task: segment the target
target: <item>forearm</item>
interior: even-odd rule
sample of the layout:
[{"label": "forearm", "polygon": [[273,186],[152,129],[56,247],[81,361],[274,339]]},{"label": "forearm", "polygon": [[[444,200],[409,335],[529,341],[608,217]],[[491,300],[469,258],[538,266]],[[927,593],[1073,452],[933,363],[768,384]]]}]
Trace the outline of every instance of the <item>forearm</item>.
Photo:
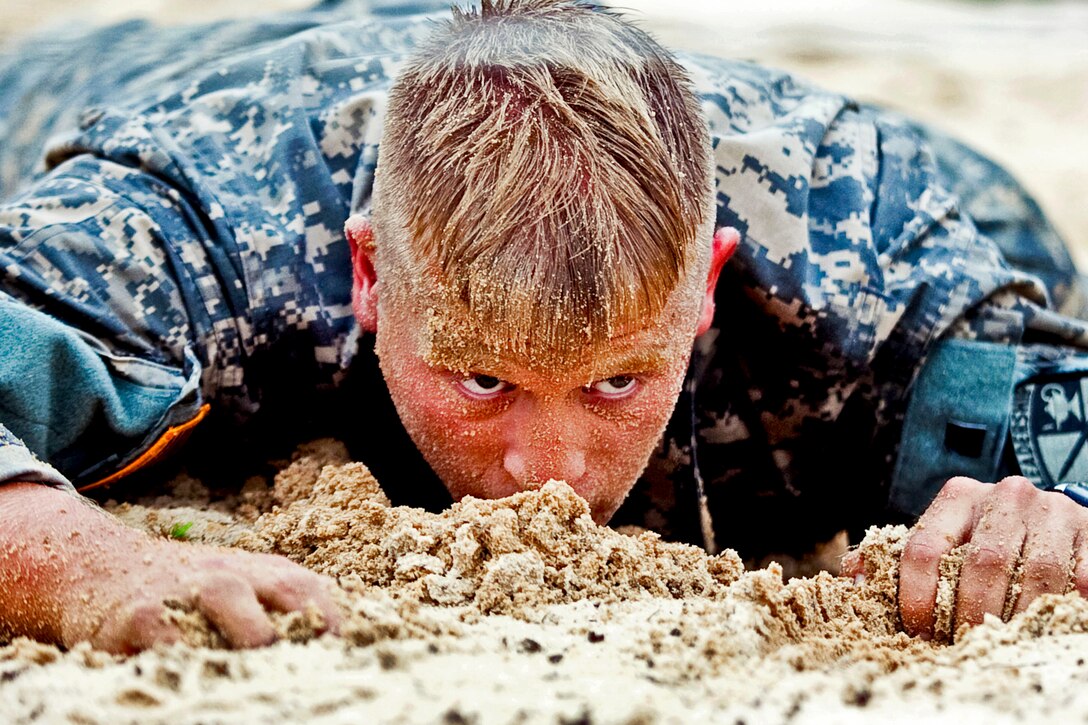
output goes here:
[{"label": "forearm", "polygon": [[96,594],[91,581],[95,572],[121,548],[135,546],[142,535],[74,495],[36,483],[13,483],[0,486],[0,636],[28,636],[45,641],[64,642],[65,631],[79,620],[79,627],[87,626],[85,620],[96,609],[92,601]]}]

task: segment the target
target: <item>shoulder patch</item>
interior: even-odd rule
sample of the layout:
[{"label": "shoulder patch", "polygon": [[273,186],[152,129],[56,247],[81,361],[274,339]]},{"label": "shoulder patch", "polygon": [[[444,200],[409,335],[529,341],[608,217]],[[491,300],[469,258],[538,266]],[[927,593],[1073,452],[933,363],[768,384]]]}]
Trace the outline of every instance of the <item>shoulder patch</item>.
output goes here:
[{"label": "shoulder patch", "polygon": [[1088,396],[1088,376],[1080,377],[1066,375],[1036,378],[1017,387],[1014,397],[1013,410],[1010,422],[1010,431],[1014,451],[1023,475],[1048,489],[1063,481],[1088,481],[1088,417],[1084,404]]}]

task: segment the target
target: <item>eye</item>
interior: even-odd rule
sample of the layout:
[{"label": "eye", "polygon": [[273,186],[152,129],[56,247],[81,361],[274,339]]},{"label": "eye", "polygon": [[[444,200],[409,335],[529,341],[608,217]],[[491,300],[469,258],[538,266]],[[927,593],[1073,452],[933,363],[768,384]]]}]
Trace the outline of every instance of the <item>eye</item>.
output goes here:
[{"label": "eye", "polygon": [[473,397],[480,398],[490,398],[513,389],[514,386],[496,377],[485,375],[472,375],[459,381],[459,384],[463,390]]},{"label": "eye", "polygon": [[587,390],[608,398],[619,398],[624,397],[632,393],[637,386],[637,381],[633,376],[627,375],[618,375],[602,380],[596,382],[588,386]]}]

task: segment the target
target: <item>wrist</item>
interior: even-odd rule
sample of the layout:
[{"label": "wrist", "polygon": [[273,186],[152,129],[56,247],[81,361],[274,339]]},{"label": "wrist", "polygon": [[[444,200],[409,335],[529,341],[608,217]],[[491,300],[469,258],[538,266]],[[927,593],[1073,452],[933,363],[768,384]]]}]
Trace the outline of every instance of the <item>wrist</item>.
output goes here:
[{"label": "wrist", "polygon": [[83,498],[36,483],[12,483],[0,486],[0,631],[13,636],[24,635],[47,641],[62,642],[70,640],[69,631],[85,629],[89,624],[90,604],[96,593],[95,579],[112,576],[111,565],[120,546],[136,546],[141,534],[125,526]]}]

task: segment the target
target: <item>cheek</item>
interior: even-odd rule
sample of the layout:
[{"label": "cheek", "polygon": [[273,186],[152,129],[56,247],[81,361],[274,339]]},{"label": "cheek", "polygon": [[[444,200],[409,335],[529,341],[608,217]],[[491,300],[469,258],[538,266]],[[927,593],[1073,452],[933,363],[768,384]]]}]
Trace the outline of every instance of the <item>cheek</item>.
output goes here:
[{"label": "cheek", "polygon": [[501,432],[494,418],[482,415],[451,387],[448,379],[435,373],[427,366],[412,358],[388,354],[379,357],[388,389],[402,423],[422,455],[456,499],[469,493],[486,497],[489,492],[480,490],[477,482],[485,471],[501,466],[502,457]]},{"label": "cheek", "polygon": [[[629,451],[645,451],[645,456],[649,456],[649,451],[658,441],[669,419],[676,402],[676,396],[668,388],[653,395],[645,395],[611,431],[615,439],[613,445],[616,449],[625,448]],[[645,458],[640,462],[645,463]]]},{"label": "cheek", "polygon": [[588,482],[592,487],[592,491],[580,492],[592,502],[595,521],[605,524],[622,503],[642,473],[668,422],[675,404],[680,383],[666,382],[655,389],[646,390],[641,398],[628,406],[616,406],[611,410],[596,410],[597,423],[587,434],[585,440],[590,441],[589,472]]}]

